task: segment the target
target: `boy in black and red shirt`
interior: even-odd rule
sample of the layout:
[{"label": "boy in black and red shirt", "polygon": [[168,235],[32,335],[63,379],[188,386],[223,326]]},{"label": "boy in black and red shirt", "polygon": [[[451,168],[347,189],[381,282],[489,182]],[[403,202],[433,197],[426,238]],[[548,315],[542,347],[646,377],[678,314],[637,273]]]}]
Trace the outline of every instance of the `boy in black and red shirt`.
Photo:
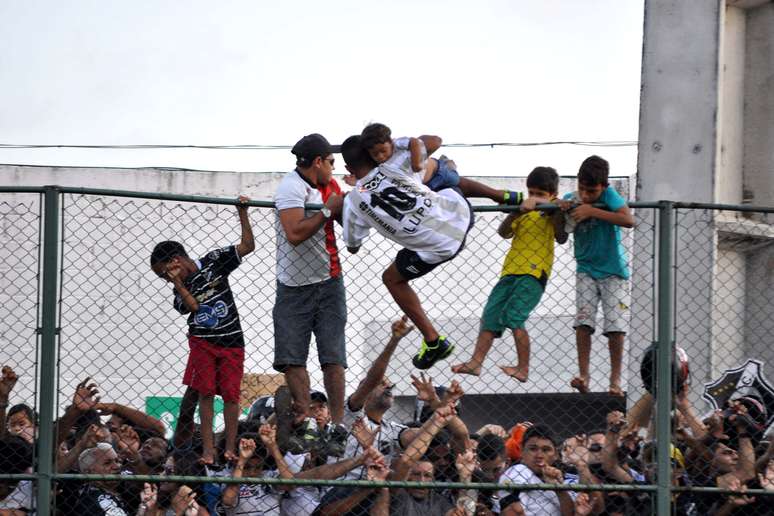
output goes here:
[{"label": "boy in black and red shirt", "polygon": [[[224,457],[228,460],[236,459],[235,447],[239,407],[240,386],[243,373],[244,351],[244,340],[239,318],[227,276],[240,265],[242,257],[254,250],[255,244],[245,205],[237,205],[241,228],[241,242],[237,245],[214,250],[198,260],[191,260],[181,242],[165,241],[157,244],[151,253],[151,268],[156,274],[174,285],[174,308],[182,314],[188,314],[188,336],[190,353],[182,383],[198,392],[203,446],[202,462],[210,464],[214,463],[213,411],[214,397],[217,393],[223,398],[226,441]],[[241,195],[238,202],[243,203],[249,200]]]}]

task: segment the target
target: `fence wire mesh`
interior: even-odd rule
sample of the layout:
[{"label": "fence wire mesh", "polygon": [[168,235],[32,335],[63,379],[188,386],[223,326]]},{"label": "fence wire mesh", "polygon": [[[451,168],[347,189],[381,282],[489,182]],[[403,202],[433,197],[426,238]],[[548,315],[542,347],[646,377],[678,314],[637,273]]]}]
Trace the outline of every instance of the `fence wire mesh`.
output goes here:
[{"label": "fence wire mesh", "polygon": [[[588,393],[579,394],[570,382],[579,374],[576,350],[576,266],[573,237],[555,248],[553,269],[540,301],[525,324],[530,340],[529,378],[523,383],[500,369],[518,363],[511,331],[496,339],[478,375],[456,374],[450,368],[469,359],[481,331],[482,311],[498,281],[511,240],[496,233],[507,214],[480,209],[461,255],[412,283],[432,323],[457,346],[454,353],[421,376],[411,363],[422,338],[415,330],[398,343],[372,398],[389,404],[381,426],[367,418],[353,426],[345,413],[349,445],[340,459],[323,446],[288,454],[288,436],[265,424],[274,409],[274,393],[286,380],[273,367],[277,245],[275,211],[267,204],[247,210],[256,245],[228,277],[245,338],[244,373],[240,386],[237,461],[224,458],[224,428],[229,406],[216,396],[212,413],[218,446],[213,465],[202,465],[201,413],[181,382],[189,355],[186,318],[173,309],[174,287],[150,269],[150,252],[159,241],[181,241],[192,259],[212,257],[212,251],[240,243],[240,222],[234,205],[66,192],[61,194],[56,425],[37,421],[38,341],[42,236],[41,199],[38,194],[0,194],[2,332],[0,408],[3,412],[3,474],[30,473],[32,479],[2,482],[0,510],[34,511],[38,462],[32,458],[36,432],[55,432],[53,514],[417,514],[650,514],[656,512],[654,388],[657,306],[658,210],[645,204],[635,209],[636,229],[621,231],[631,275],[618,307],[629,312],[620,381],[623,397],[610,392],[611,360],[602,309],[598,311],[591,346]],[[674,394],[657,399],[674,407],[671,434],[672,482],[671,505],[674,514],[769,514],[767,490],[774,489],[774,463],[766,432],[774,416],[774,391],[765,374],[774,330],[771,287],[774,227],[771,213],[681,207],[674,210]],[[380,279],[400,248],[375,234],[355,255],[338,244],[346,291],[346,395],[355,394],[389,345],[393,324],[402,314]],[[312,397],[316,427],[301,436],[326,442],[334,432],[319,398]],[[326,393],[326,385],[313,340],[308,363],[311,390]],[[373,481],[377,487],[316,485],[338,479]],[[563,490],[542,483],[607,484],[607,488]],[[755,496],[690,490],[696,486],[735,491],[748,488]],[[289,490],[273,483],[292,477],[310,482]],[[112,481],[58,474],[123,475]],[[380,489],[379,481],[423,482]],[[199,477],[174,482],[143,475]],[[440,401],[455,401],[456,418]],[[474,451],[462,453],[469,435]],[[14,408],[27,402],[30,411]]]}]

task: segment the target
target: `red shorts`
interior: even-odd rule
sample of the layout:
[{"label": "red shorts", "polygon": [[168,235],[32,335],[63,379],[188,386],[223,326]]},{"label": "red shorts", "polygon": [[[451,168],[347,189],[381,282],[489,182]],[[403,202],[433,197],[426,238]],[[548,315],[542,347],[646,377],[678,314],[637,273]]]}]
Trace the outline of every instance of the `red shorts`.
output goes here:
[{"label": "red shorts", "polygon": [[183,384],[192,388],[202,395],[209,396],[220,395],[225,402],[240,402],[241,379],[243,375],[244,353],[244,348],[230,348],[218,346],[199,337],[189,336],[189,347],[190,351],[186,368],[183,379]]}]

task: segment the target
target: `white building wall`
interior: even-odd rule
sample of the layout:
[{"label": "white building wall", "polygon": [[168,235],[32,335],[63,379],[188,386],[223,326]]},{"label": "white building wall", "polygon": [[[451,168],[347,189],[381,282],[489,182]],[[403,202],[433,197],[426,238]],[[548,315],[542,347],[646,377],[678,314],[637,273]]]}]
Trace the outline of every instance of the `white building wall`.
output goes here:
[{"label": "white building wall", "polygon": [[[144,396],[179,396],[186,355],[185,319],[171,308],[171,287],[150,273],[148,259],[154,242],[172,238],[184,242],[196,257],[215,247],[238,241],[238,223],[233,207],[68,194],[64,196],[64,247],[60,360],[62,404],[66,403],[74,384],[87,376],[96,377],[109,399],[139,406]],[[449,364],[469,357],[479,330],[479,317],[492,286],[496,283],[509,242],[496,236],[496,227],[503,215],[480,213],[466,249],[452,262],[414,283],[430,316],[457,344],[455,356],[431,372],[437,383],[450,381]],[[556,265],[541,305],[527,324],[533,339],[532,381],[523,385],[504,379],[496,364],[516,362],[512,337],[497,341],[481,377],[464,379],[468,393],[523,392],[570,392],[569,381],[577,369],[572,321],[574,314],[574,264],[571,245],[557,247]],[[211,172],[147,169],[94,169],[0,166],[0,184],[23,186],[57,185],[198,195],[227,198],[243,193],[256,200],[270,200],[282,174]],[[375,234],[356,256],[341,250],[348,295],[348,385],[358,380],[386,342],[390,322],[398,316],[397,308],[379,279],[382,271],[389,265],[398,249]],[[271,310],[274,302],[275,254],[274,213],[269,208],[250,211],[257,243],[256,250],[232,276],[232,283],[246,335],[247,349],[246,372],[271,372],[273,337]],[[29,311],[22,310],[20,319],[1,314],[0,322],[24,338],[1,341],[0,363],[19,364],[22,374],[32,375],[35,323]],[[23,239],[32,253],[37,233],[36,210],[24,220],[9,208],[22,202],[35,204],[37,196],[0,194],[0,222],[8,238]],[[411,357],[418,349],[420,337],[415,333],[400,346],[389,373],[397,383],[397,394],[413,394]],[[2,294],[13,303],[35,304],[35,263],[26,271],[25,297],[8,297],[21,288],[10,274],[4,276]],[[593,383],[597,390],[606,390],[609,367],[604,339],[596,336]],[[524,178],[484,178],[490,185],[526,191]],[[314,350],[309,357],[314,386],[323,388]],[[626,196],[629,192],[628,179],[616,179],[613,184]],[[560,194],[573,190],[575,181],[562,178]],[[22,399],[31,399],[30,389],[16,393]],[[20,233],[9,229],[21,225],[26,229]],[[31,384],[21,380],[18,389]],[[12,262],[21,267],[23,257]]]}]

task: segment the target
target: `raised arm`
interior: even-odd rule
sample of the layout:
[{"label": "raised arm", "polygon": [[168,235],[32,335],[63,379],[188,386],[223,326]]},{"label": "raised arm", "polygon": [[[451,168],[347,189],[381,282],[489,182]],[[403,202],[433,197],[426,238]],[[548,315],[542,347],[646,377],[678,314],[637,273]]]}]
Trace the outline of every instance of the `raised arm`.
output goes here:
[{"label": "raised arm", "polygon": [[[290,244],[296,246],[313,236],[330,219],[321,211],[317,212],[313,215],[309,217],[305,217],[305,209],[302,207],[284,209],[279,211],[279,218],[283,229]],[[330,211],[330,218],[337,218],[341,212],[342,206],[342,197],[337,194],[331,194],[325,205]]]},{"label": "raised arm", "polygon": [[404,315],[401,319],[392,323],[390,339],[384,349],[371,365],[365,377],[360,383],[355,391],[348,399],[349,408],[353,411],[358,411],[364,406],[366,398],[377,386],[384,376],[390,360],[400,340],[413,330],[413,326],[408,324],[408,317]]},{"label": "raised arm", "polygon": [[442,143],[442,137],[435,135],[422,135],[417,138],[423,142],[428,156],[432,155],[436,151],[441,147]]},{"label": "raised arm", "polygon": [[199,304],[185,285],[181,276],[182,269],[182,265],[178,263],[176,264],[170,264],[167,268],[166,272],[167,276],[172,283],[176,291],[179,295],[182,301],[183,309],[175,304],[179,311],[184,314],[190,312],[198,312],[199,308]]},{"label": "raised arm", "polygon": [[607,416],[607,431],[605,435],[605,443],[602,458],[602,465],[605,472],[619,482],[626,484],[630,483],[634,480],[628,472],[621,467],[617,459],[618,440],[620,431],[624,427],[626,422],[623,417],[623,414],[619,411],[612,411]]},{"label": "raised arm", "polygon": [[[259,428],[259,435],[262,442],[276,463],[280,478],[285,479],[293,479],[295,476],[284,459],[284,456],[279,447],[276,440],[276,426],[264,424]],[[291,490],[294,486],[276,486],[282,490]]]},{"label": "raised arm", "polygon": [[409,143],[410,161],[412,170],[415,172],[419,172],[423,170],[423,158],[426,156],[423,156],[423,141],[417,138],[410,138]]},{"label": "raised arm", "polygon": [[568,238],[568,234],[565,229],[565,220],[566,214],[560,209],[555,209],[551,215],[551,221],[554,228],[555,241],[559,244],[563,244],[567,242]]},{"label": "raised arm", "polygon": [[404,480],[407,476],[412,465],[420,459],[427,450],[432,440],[439,431],[446,426],[449,421],[455,414],[454,407],[451,405],[437,409],[427,421],[422,426],[416,435],[406,447],[405,450],[395,462],[393,466],[394,474],[392,479],[399,480]]},{"label": "raised arm", "polygon": [[128,406],[115,403],[99,403],[94,407],[103,415],[114,414],[129,422],[133,426],[156,433],[160,437],[165,436],[165,426],[160,420],[141,411]]},{"label": "raised arm", "polygon": [[2,377],[0,380],[0,438],[5,436],[7,431],[6,422],[6,416],[9,403],[9,396],[18,379],[16,374],[10,366],[2,366]]},{"label": "raised arm", "polygon": [[76,386],[71,405],[66,408],[64,414],[56,421],[57,429],[57,438],[56,445],[57,447],[66,440],[73,426],[80,415],[89,410],[94,409],[99,402],[99,392],[95,383],[91,382],[91,378],[87,378]]},{"label": "raised arm", "polygon": [[336,479],[343,476],[348,472],[362,465],[367,462],[372,461],[380,454],[374,447],[367,447],[363,453],[355,457],[344,459],[334,463],[327,464],[301,471],[295,475],[296,478],[307,479]]},{"label": "raised arm", "polygon": [[240,196],[238,200],[240,204],[237,207],[237,212],[239,217],[241,230],[241,237],[240,242],[236,247],[237,252],[241,258],[242,257],[254,251],[255,247],[255,241],[248,215],[248,208],[244,203],[250,200],[245,196]]},{"label": "raised arm", "polygon": [[[248,461],[253,455],[257,446],[253,439],[239,439],[239,456],[233,470],[232,475],[233,478],[242,478],[244,468]],[[236,506],[238,501],[239,490],[240,484],[234,483],[230,483],[223,489],[221,501],[224,507],[228,508],[232,508]]]}]

